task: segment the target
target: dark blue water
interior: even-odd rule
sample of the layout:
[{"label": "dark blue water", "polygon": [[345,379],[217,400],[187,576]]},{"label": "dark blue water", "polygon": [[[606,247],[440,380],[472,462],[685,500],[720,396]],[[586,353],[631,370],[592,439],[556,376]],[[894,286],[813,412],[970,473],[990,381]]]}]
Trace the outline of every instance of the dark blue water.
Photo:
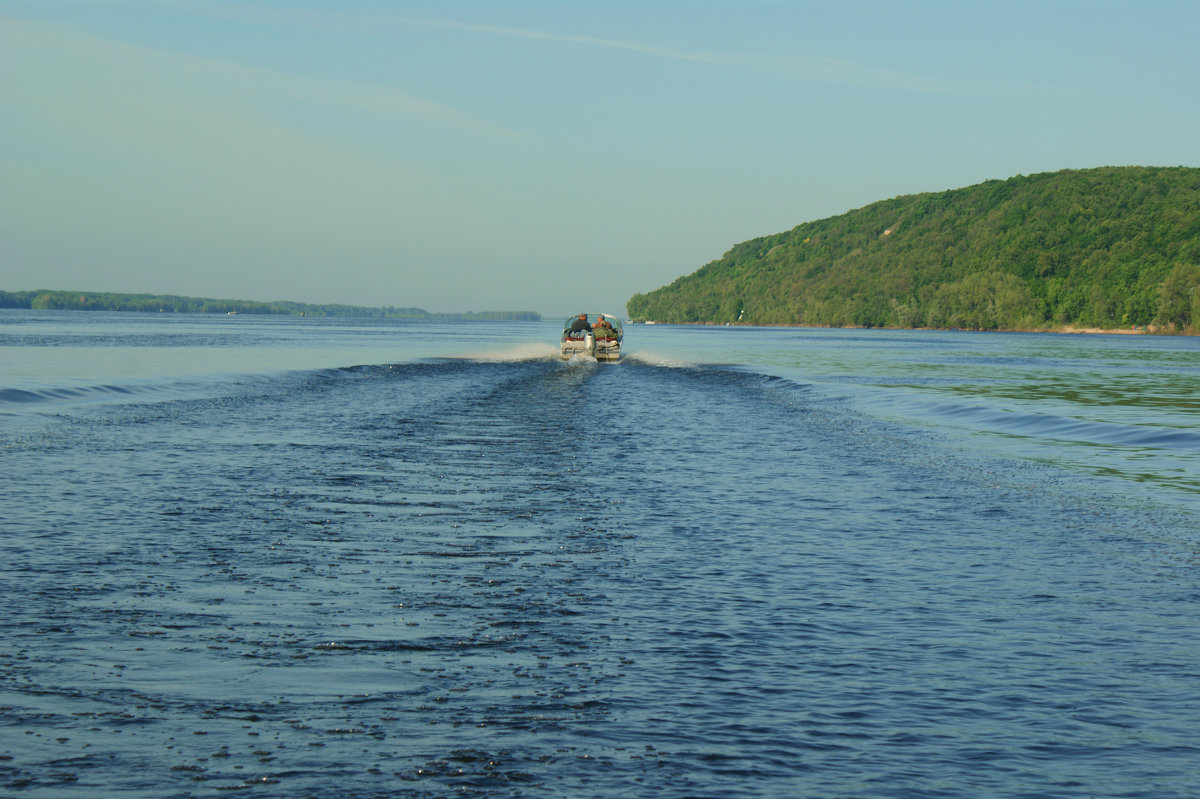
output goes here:
[{"label": "dark blue water", "polygon": [[[564,363],[555,358],[551,326],[440,325],[150,318],[103,314],[9,315],[0,329],[0,493],[2,565],[0,676],[0,796],[252,796],[1192,797],[1200,794],[1200,572],[1197,567],[1195,398],[1200,366],[1185,340],[772,331],[630,329],[623,363]],[[1134,397],[1130,369],[1145,373],[1145,390]]]}]

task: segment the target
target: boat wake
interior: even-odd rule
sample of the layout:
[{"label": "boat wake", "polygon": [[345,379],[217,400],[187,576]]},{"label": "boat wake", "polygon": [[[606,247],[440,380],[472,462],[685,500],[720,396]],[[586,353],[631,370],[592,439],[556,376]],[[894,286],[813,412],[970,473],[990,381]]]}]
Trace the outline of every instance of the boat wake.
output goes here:
[{"label": "boat wake", "polygon": [[670,368],[689,368],[697,366],[698,364],[667,356],[645,351],[632,352],[626,356],[626,360],[633,362],[651,366]]},{"label": "boat wake", "polygon": [[472,353],[465,356],[466,360],[488,363],[515,363],[558,359],[559,355],[558,349],[551,344],[543,342],[520,342],[500,349]]}]

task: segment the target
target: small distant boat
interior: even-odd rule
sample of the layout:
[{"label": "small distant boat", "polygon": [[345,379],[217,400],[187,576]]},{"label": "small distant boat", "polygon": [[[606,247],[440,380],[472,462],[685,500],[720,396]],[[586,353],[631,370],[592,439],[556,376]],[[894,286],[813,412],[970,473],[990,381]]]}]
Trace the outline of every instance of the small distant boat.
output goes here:
[{"label": "small distant boat", "polygon": [[565,360],[581,355],[591,357],[600,362],[614,362],[620,360],[623,337],[623,329],[618,316],[607,314],[581,314],[567,319],[564,324],[564,329],[560,340],[561,356]]}]

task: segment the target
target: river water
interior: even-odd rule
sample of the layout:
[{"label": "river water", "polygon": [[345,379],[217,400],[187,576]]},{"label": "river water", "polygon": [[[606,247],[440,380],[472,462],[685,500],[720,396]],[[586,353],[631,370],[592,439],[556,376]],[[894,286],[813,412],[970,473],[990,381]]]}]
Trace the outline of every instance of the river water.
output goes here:
[{"label": "river water", "polygon": [[351,796],[628,797],[1197,797],[1200,781],[1200,340],[1162,337],[629,326],[620,364],[558,360],[557,325],[0,311],[0,795],[19,797]]}]

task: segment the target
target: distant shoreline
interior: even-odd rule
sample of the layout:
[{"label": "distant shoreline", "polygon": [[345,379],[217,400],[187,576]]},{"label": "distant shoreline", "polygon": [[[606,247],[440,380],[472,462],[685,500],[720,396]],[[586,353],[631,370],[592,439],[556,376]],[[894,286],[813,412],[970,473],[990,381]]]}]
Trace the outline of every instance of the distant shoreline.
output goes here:
[{"label": "distant shoreline", "polygon": [[148,313],[193,313],[217,315],[243,315],[370,318],[388,318],[439,321],[542,321],[541,314],[531,311],[491,311],[452,313],[429,312],[421,308],[388,306],[372,307],[332,304],[317,304],[288,301],[263,301],[232,299],[219,299],[173,295],[141,294],[37,289],[12,292],[0,291],[0,308],[36,310],[105,311]]}]

